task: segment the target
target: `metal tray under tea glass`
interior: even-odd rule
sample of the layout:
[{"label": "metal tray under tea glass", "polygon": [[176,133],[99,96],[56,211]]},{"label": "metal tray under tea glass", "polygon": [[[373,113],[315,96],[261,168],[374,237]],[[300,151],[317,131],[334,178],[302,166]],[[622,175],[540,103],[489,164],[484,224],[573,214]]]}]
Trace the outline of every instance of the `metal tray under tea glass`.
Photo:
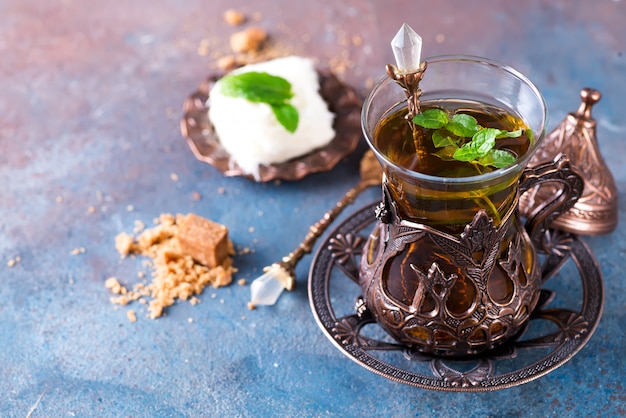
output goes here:
[{"label": "metal tray under tea glass", "polygon": [[437,357],[420,353],[396,342],[369,316],[360,317],[354,309],[361,292],[358,282],[360,256],[363,245],[376,220],[374,203],[356,212],[330,233],[320,246],[312,262],[309,279],[309,300],[316,320],[326,335],[340,351],[365,368],[394,381],[422,388],[444,391],[465,392],[493,391],[519,385],[540,377],[560,367],[575,355],[590,339],[601,317],[604,296],[602,275],[597,261],[585,243],[576,235],[551,230],[549,235],[551,254],[541,254],[544,282],[539,303],[525,329],[501,347],[478,356],[456,359]]}]

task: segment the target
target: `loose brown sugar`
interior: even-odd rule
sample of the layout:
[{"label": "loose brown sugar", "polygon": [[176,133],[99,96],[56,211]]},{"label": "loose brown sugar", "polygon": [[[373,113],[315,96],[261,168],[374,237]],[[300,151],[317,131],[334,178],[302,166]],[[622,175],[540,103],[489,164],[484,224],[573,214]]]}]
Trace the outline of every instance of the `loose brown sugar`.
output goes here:
[{"label": "loose brown sugar", "polygon": [[[148,315],[153,319],[162,316],[166,308],[172,305],[178,300],[189,300],[193,306],[201,301],[195,296],[201,294],[205,286],[220,287],[232,283],[232,274],[237,271],[233,266],[231,257],[234,253],[233,243],[228,239],[228,231],[226,227],[196,215],[179,215],[163,214],[156,221],[154,228],[144,229],[137,237],[122,232],[115,238],[115,247],[122,257],[133,255],[145,256],[150,258],[149,266],[152,270],[152,281],[148,283],[135,283],[131,290],[121,284],[117,278],[112,277],[105,280],[105,285],[115,296],[110,299],[113,304],[126,305],[134,301],[148,305]],[[200,243],[207,240],[212,243],[207,247],[202,247]],[[209,234],[216,234],[215,238]]]}]

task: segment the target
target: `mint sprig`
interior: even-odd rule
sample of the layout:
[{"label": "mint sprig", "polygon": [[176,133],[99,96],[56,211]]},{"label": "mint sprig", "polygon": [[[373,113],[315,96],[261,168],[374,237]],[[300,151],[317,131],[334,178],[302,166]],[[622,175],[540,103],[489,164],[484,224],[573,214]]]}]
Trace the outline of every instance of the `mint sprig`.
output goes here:
[{"label": "mint sprig", "polygon": [[294,95],[291,88],[291,83],[284,78],[270,74],[266,72],[251,72],[226,75],[220,81],[220,91],[224,96],[239,98],[243,98],[251,102],[264,103],[270,106],[277,120],[285,129],[291,133],[295,132],[297,128],[299,120],[299,114],[297,109],[288,102]]},{"label": "mint sprig", "polygon": [[432,134],[432,141],[437,150],[434,155],[445,160],[465,161],[485,167],[490,166],[497,168],[504,168],[514,164],[516,158],[510,151],[494,149],[497,139],[518,137],[522,135],[523,130],[509,131],[492,128],[481,127],[473,116],[463,113],[459,113],[452,116],[445,110],[433,108],[418,114],[412,119],[413,123],[422,127],[435,130]]}]

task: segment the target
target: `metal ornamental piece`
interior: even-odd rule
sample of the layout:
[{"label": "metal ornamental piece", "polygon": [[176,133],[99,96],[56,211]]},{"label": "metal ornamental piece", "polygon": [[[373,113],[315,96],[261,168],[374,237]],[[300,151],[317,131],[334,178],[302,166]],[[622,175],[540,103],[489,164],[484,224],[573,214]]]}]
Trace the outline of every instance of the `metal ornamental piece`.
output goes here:
[{"label": "metal ornamental piece", "polygon": [[[526,327],[504,344],[481,355],[450,359],[426,354],[392,340],[368,312],[355,284],[359,282],[359,267],[363,245],[376,218],[375,214],[376,204],[372,204],[355,213],[335,229],[321,245],[312,262],[309,280],[309,298],[314,315],[320,327],[332,343],[345,355],[366,369],[397,382],[421,388],[453,392],[486,392],[517,386],[541,377],[566,363],[589,341],[601,317],[604,296],[601,270],[589,248],[575,235],[555,230],[546,231],[539,252],[544,259],[542,266],[542,279],[544,286],[540,293],[539,300]],[[557,293],[560,300],[573,302],[557,307],[550,306]],[[433,271],[432,277],[445,285],[447,278]]]},{"label": "metal ornamental piece", "polygon": [[[582,102],[576,113],[569,113],[566,117],[545,139],[529,163],[530,167],[552,159],[559,153],[567,155],[572,164],[580,171],[584,181],[583,194],[570,210],[555,220],[551,226],[568,232],[591,235],[608,233],[614,230],[618,223],[618,192],[614,179],[599,150],[596,134],[596,122],[591,115],[592,106],[600,100],[601,96],[599,91],[585,87],[580,93]],[[520,211],[527,216],[531,216],[533,212],[555,196],[556,187],[548,184],[531,190],[520,198]]]},{"label": "metal ornamental piece", "polygon": [[565,157],[561,156],[555,160],[524,171],[518,194],[538,184],[550,183],[560,185],[559,198],[548,202],[523,224],[519,218],[517,196],[498,224],[482,209],[478,210],[459,236],[447,233],[435,227],[401,218],[396,204],[391,197],[387,181],[383,181],[383,202],[377,209],[378,223],[365,244],[366,256],[361,259],[360,284],[368,313],[397,341],[417,351],[442,356],[464,356],[478,354],[502,344],[522,330],[538,301],[541,284],[541,271],[536,249],[546,247],[545,234],[552,220],[570,209],[582,192],[583,181]]},{"label": "metal ornamental piece", "polygon": [[[425,225],[400,219],[394,204],[388,200],[391,223],[380,222],[370,237],[372,245],[365,248],[374,256],[363,258],[361,263],[363,296],[369,310],[379,324],[393,337],[404,344],[422,352],[447,356],[475,354],[495,347],[518,333],[527,320],[538,299],[541,282],[540,268],[535,257],[529,257],[524,248],[533,250],[527,234],[522,234],[523,227],[515,215],[515,204],[504,216],[500,225],[496,226],[484,209],[478,211],[459,238]],[[505,234],[512,230],[511,223],[517,223],[513,228],[517,231],[509,242],[507,251],[498,259]],[[400,272],[386,278],[383,272],[393,264],[400,265]],[[437,256],[428,257],[420,253],[420,247],[436,248]]]},{"label": "metal ornamental piece", "polygon": [[386,72],[388,76],[404,89],[407,100],[408,112],[406,116],[407,119],[411,119],[420,112],[420,98],[422,94],[422,90],[419,88],[419,84],[423,77],[428,63],[425,61],[421,63],[418,71],[411,73],[401,73],[391,64],[386,65]]}]

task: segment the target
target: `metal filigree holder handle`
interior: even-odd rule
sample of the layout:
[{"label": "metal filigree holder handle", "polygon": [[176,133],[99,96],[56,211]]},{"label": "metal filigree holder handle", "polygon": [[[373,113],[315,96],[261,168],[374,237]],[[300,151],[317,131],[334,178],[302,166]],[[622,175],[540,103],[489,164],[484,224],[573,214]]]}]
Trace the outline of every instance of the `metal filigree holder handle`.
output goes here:
[{"label": "metal filigree holder handle", "polygon": [[557,218],[571,209],[583,193],[584,182],[580,173],[570,162],[566,156],[558,154],[553,161],[545,163],[526,169],[522,176],[520,186],[520,195],[536,186],[546,183],[556,183],[562,187],[557,190],[552,199],[543,202],[529,212],[526,227],[531,240],[537,249],[549,254],[551,250],[544,238],[551,225]]}]

